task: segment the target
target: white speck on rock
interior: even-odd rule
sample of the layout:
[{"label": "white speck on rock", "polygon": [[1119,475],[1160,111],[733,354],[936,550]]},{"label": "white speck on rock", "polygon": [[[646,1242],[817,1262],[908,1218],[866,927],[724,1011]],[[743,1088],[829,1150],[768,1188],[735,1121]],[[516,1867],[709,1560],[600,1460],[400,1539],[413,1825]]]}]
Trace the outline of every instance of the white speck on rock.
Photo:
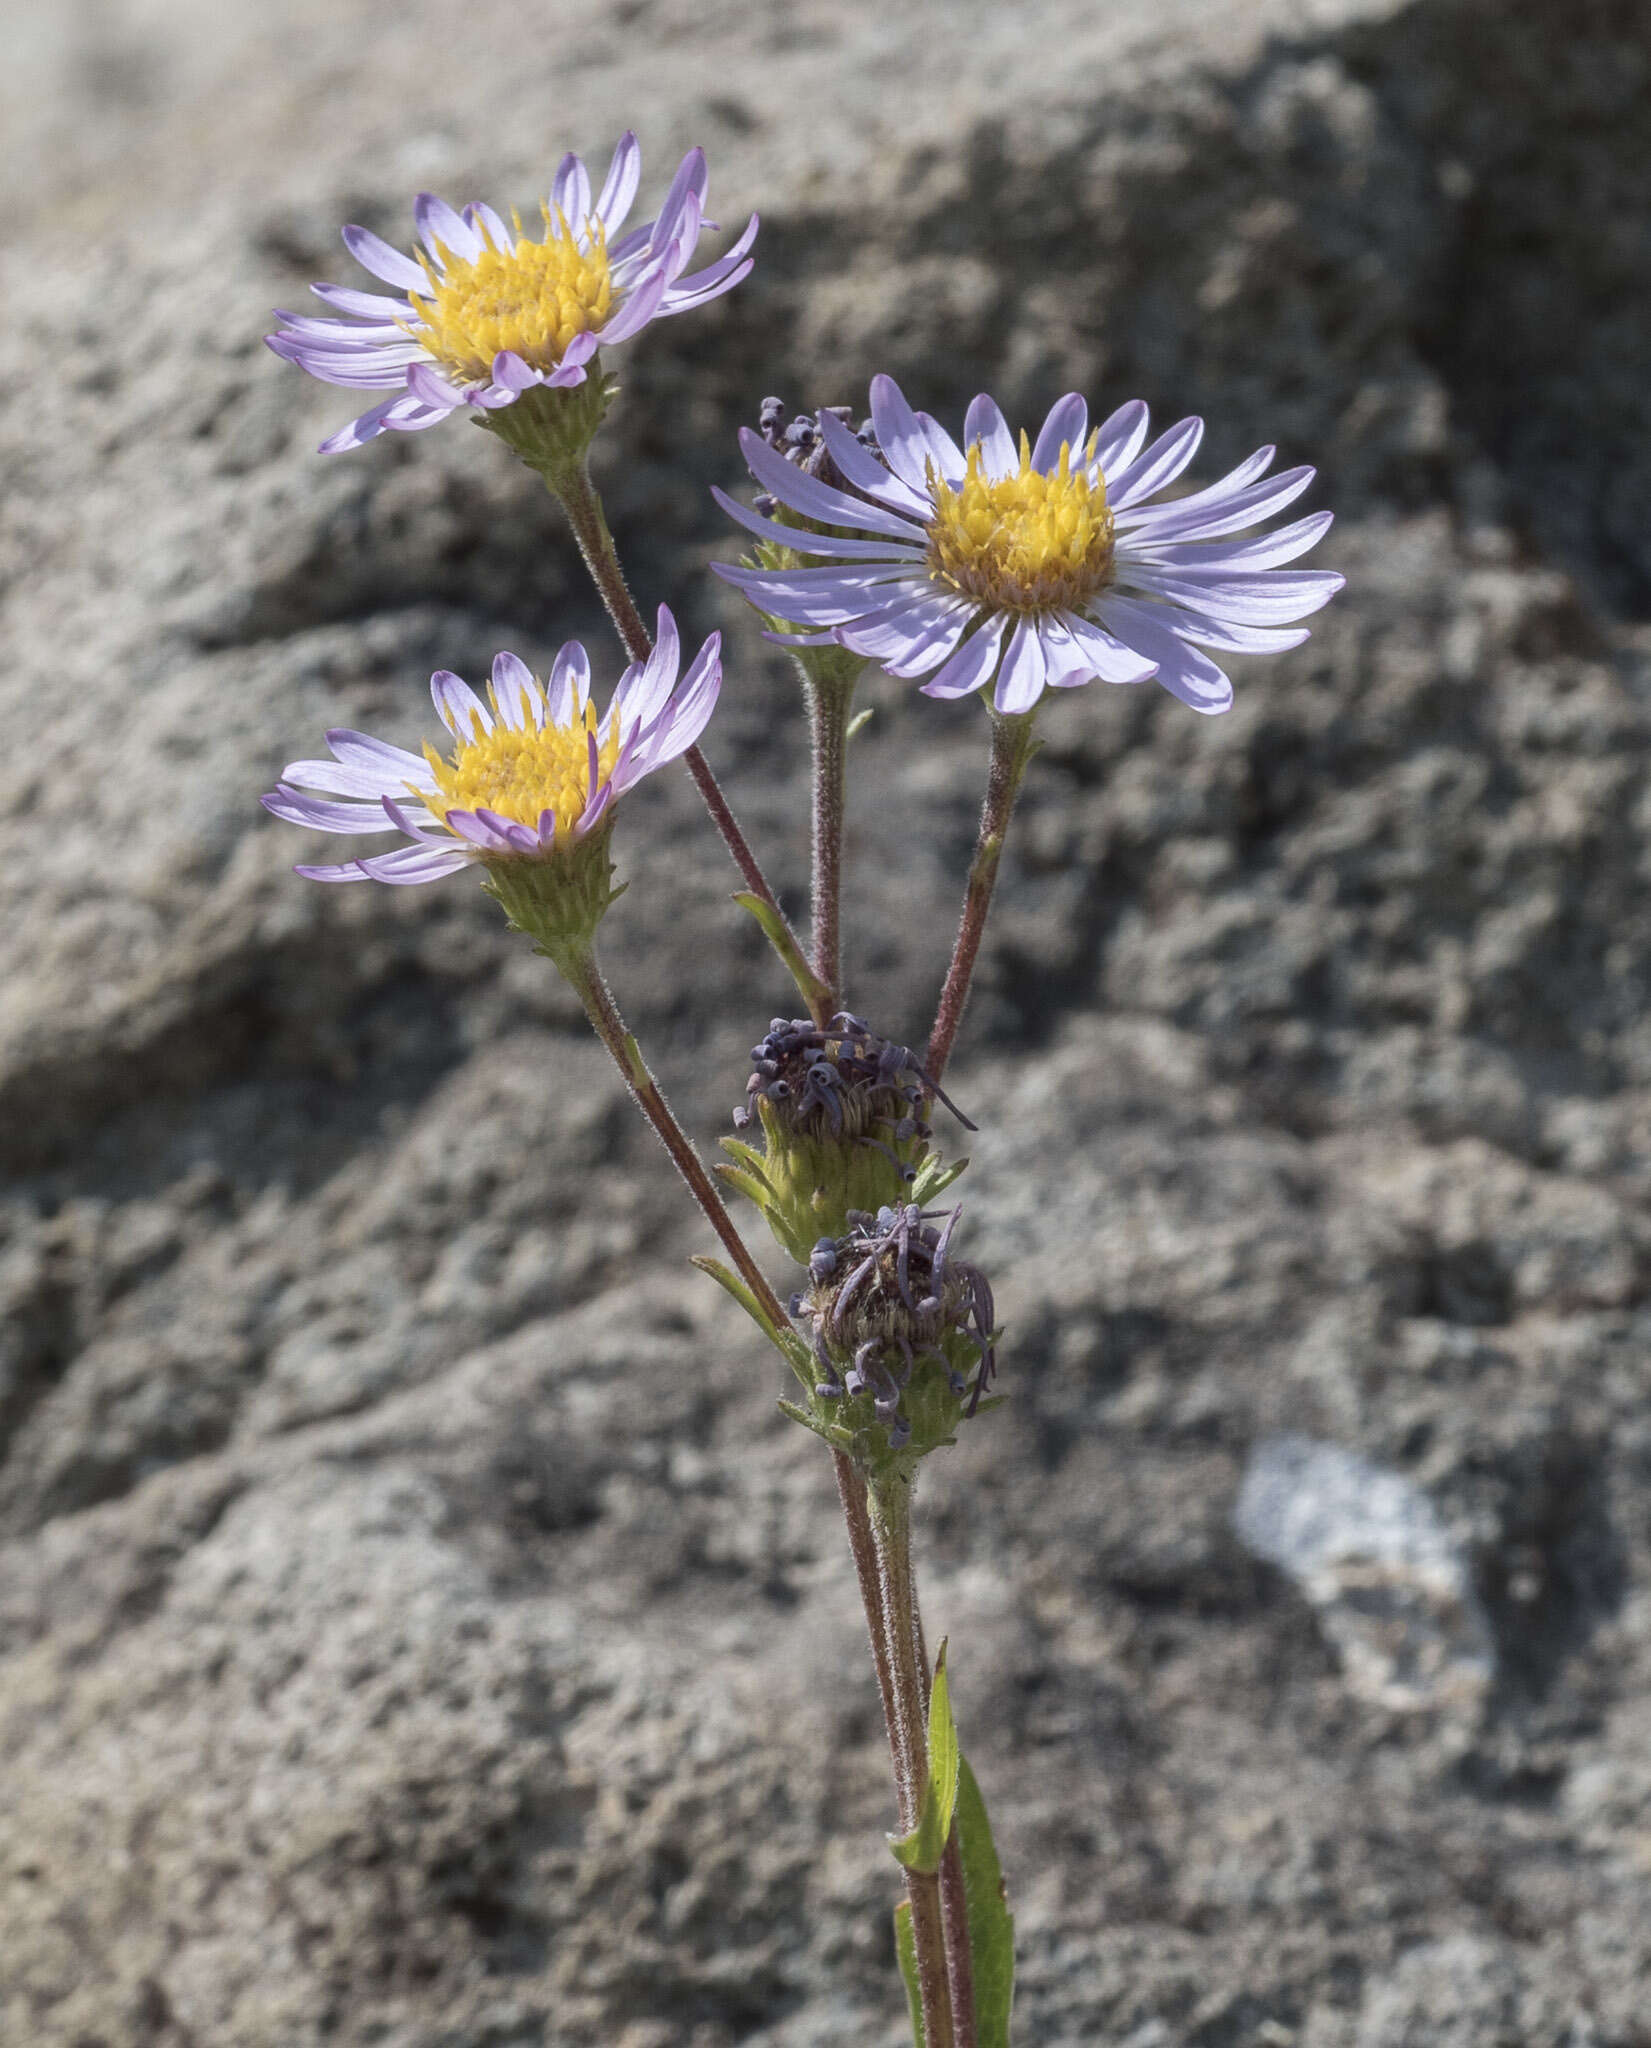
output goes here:
[{"label": "white speck on rock", "polygon": [[1466,1560],[1428,1498],[1403,1476],[1340,1446],[1286,1433],[1263,1440],[1253,1449],[1233,1517],[1237,1534],[1251,1552],[1285,1572],[1314,1607],[1324,1633],[1339,1653],[1348,1688],[1362,1698],[1395,1710],[1477,1710],[1494,1676],[1495,1654],[1488,1624],[1473,1589]]}]

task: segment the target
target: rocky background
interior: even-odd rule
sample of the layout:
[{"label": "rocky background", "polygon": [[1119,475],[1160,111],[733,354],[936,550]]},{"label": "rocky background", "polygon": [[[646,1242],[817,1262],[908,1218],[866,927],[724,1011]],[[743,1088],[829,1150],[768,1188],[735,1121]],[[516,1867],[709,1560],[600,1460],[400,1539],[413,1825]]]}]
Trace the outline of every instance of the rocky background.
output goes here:
[{"label": "rocky background", "polygon": [[[1206,477],[1266,439],[1319,464],[1347,589],[1295,656],[1243,664],[1227,719],[1099,686],[1052,705],[953,1087],[980,1123],[965,1242],[997,1279],[1010,1403],[931,1468],[919,1532],[931,1637],[948,1632],[963,1734],[993,1805],[1020,1923],[1019,2041],[1051,2048],[1631,2048],[1651,2041],[1651,395],[1651,25],[1642,0],[1057,0],[558,5],[66,3],[8,18],[0,383],[0,575],[7,726],[0,799],[0,2038],[35,2048],[821,2048],[905,2037],[890,1943],[887,1760],[826,1458],[776,1414],[777,1370],[683,1259],[707,1242],[568,1000],[473,888],[323,893],[288,872],[307,849],[253,800],[330,723],[418,736],[423,677],[603,631],[537,484],[463,425],[324,461],[313,446],[349,407],[261,349],[268,308],[351,271],[335,228],[357,218],[404,242],[416,188],[532,204],[560,151],[642,134],[648,198],[697,139],[724,222],[764,212],[757,273],[735,296],[632,347],[602,479],[638,592],[731,633],[730,683],[709,752],[796,902],[805,760],[792,683],[702,564],[731,543],[707,497],[762,395],[857,402],[878,367],[942,414],[988,385],[1022,418],[1068,387],[1207,415]],[[703,1146],[727,1126],[753,1036],[785,1000],[684,775],[632,799],[607,950],[613,981]],[[855,763],[851,995],[892,1034],[920,1039],[947,949],[984,765],[984,720],[881,681]]]}]

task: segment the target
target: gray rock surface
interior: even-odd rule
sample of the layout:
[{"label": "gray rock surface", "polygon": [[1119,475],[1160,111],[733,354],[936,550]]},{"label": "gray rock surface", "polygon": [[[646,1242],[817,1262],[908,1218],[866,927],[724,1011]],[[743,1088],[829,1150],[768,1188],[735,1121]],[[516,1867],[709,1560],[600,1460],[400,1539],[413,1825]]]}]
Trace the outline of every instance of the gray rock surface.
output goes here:
[{"label": "gray rock surface", "polygon": [[[681,6],[444,9],[87,1],[8,21],[0,399],[0,598],[9,743],[0,772],[0,2038],[40,2048],[811,2048],[899,2039],[883,1743],[826,1460],[773,1410],[776,1374],[685,1258],[703,1239],[567,999],[468,887],[327,894],[293,880],[294,839],[253,798],[330,723],[416,736],[423,676],[601,631],[570,548],[534,481],[461,426],[323,462],[312,448],[348,405],[260,349],[268,308],[345,269],[340,219],[404,237],[414,189],[532,201],[558,152],[641,131],[651,181],[699,139],[724,220],[763,210],[759,269],[739,294],[632,349],[601,476],[638,592],[730,632],[735,659],[710,753],[793,898],[803,877],[804,751],[790,681],[702,565],[729,544],[703,488],[739,475],[731,432],[765,393],[853,402],[880,367],[944,413],[988,385],[1022,418],[1068,387],[1208,415],[1210,471],[1266,439],[1321,465],[1347,590],[1295,656],[1240,666],[1233,714],[1201,722],[1158,695],[1090,690],[1051,708],[954,1084],[979,1123],[964,1240],[998,1285],[1009,1403],[932,1470],[920,1521],[930,1631],[949,1634],[961,1729],[996,1815],[1021,1930],[1020,2041],[1167,2048],[1645,2048],[1651,1971],[1644,1897],[1651,1803],[1651,811],[1651,45],[1641,0],[1120,0],[1113,6]],[[1465,1565],[1495,1665],[1442,1744],[1430,1711],[1370,1696],[1303,1591],[1239,1542],[1232,1517],[1254,1445],[1294,1432],[1400,1478]],[[708,1147],[742,1089],[744,1048],[783,999],[685,779],[658,777],[627,808],[609,970],[686,1118]],[[920,1035],[947,949],[985,753],[981,715],[882,683],[855,763],[851,994],[896,1035]]]}]

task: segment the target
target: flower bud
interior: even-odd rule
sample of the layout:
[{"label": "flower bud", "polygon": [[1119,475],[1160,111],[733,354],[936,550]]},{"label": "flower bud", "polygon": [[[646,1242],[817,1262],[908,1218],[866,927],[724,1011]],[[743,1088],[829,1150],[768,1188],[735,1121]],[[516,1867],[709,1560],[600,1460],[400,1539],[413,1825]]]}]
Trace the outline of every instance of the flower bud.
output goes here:
[{"label": "flower bud", "polygon": [[792,1300],[792,1315],[813,1324],[812,1351],[818,1374],[808,1421],[818,1432],[868,1467],[884,1468],[893,1460],[913,1461],[951,1440],[960,1421],[975,1414],[995,1372],[995,1311],[991,1287],[981,1269],[950,1254],[960,1208],[940,1216],[909,1203],[853,1215],[842,1237],[820,1239],[809,1256],[809,1285]]},{"label": "flower bud", "polygon": [[968,1161],[945,1164],[931,1145],[930,1100],[937,1096],[967,1129],[974,1129],[926,1073],[911,1049],[889,1042],[848,1012],[839,1012],[825,1029],[806,1019],[775,1018],[754,1050],[746,1103],[733,1113],[737,1129],[758,1126],[763,1148],[735,1138],[722,1141],[735,1164],[717,1168],[719,1175],[760,1207],[781,1247],[799,1264],[807,1264],[818,1241],[846,1235],[852,1213],[932,1201],[962,1172]]}]

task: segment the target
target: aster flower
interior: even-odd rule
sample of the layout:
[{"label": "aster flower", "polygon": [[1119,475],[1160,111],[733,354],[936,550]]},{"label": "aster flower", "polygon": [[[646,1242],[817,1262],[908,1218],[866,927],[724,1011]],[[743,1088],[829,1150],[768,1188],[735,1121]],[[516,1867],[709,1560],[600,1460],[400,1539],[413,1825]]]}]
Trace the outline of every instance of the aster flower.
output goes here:
[{"label": "aster flower", "polygon": [[682,159],[657,218],[619,237],[636,195],[642,157],[634,133],[625,133],[596,200],[584,162],[571,152],[562,159],[543,210],[545,239],[536,241],[484,204],[457,210],[428,193],[417,198],[414,215],[424,247],[411,258],[359,225],[343,229],[345,246],[368,271],[394,289],[396,296],[322,283],[311,289],[345,319],[330,319],[278,311],[281,330],[265,339],[272,350],[325,382],[385,394],[367,411],[320,445],[328,453],[360,445],[384,430],[418,431],[465,407],[486,415],[511,406],[536,386],[565,391],[585,382],[600,346],[630,339],[653,319],[682,313],[734,288],[750,270],[756,215],[731,249],[709,267],[683,277],[703,227],[708,169],[697,147]]},{"label": "aster flower", "polygon": [[430,678],[435,708],[455,746],[446,758],[426,743],[422,757],[363,733],[335,728],[326,735],[334,759],[290,763],[278,787],[261,799],[266,809],[288,822],[348,836],[397,829],[407,843],[335,865],[300,865],[297,874],[331,884],[366,879],[397,885],[422,884],[479,861],[492,879],[531,867],[552,868],[602,832],[617,798],[695,742],[709,720],[720,688],[720,635],[710,636],[678,684],[679,640],[672,614],[660,607],[656,645],[647,660],[625,670],[601,716],[591,700],[589,657],[576,640],[561,647],[543,687],[514,653],[502,652],[494,660],[487,704],[452,672],[439,671]]},{"label": "aster flower", "polygon": [[996,402],[982,393],[967,410],[962,448],[930,415],[913,411],[891,377],[877,376],[870,389],[878,458],[828,409],[816,421],[825,452],[852,492],[831,487],[747,430],[740,445],[758,486],[809,528],[759,516],[718,490],[718,502],[747,531],[817,562],[795,567],[715,566],[763,612],[809,629],[812,644],[839,643],[937,697],[959,697],[992,683],[998,713],[1027,713],[1046,688],[1155,680],[1194,710],[1214,714],[1232,703],[1230,679],[1209,653],[1281,652],[1309,637],[1294,622],[1318,610],[1344,583],[1340,574],[1280,569],[1316,544],[1332,515],[1318,512],[1264,536],[1233,539],[1297,499],[1315,476],[1306,466],[1263,480],[1276,450],[1265,446],[1216,483],[1173,500],[1159,497],[1190,465],[1204,431],[1200,419],[1185,419],[1148,444],[1148,407],[1132,400],[1091,432],[1084,398],[1070,393],[1053,406],[1034,443],[1012,437]]}]

